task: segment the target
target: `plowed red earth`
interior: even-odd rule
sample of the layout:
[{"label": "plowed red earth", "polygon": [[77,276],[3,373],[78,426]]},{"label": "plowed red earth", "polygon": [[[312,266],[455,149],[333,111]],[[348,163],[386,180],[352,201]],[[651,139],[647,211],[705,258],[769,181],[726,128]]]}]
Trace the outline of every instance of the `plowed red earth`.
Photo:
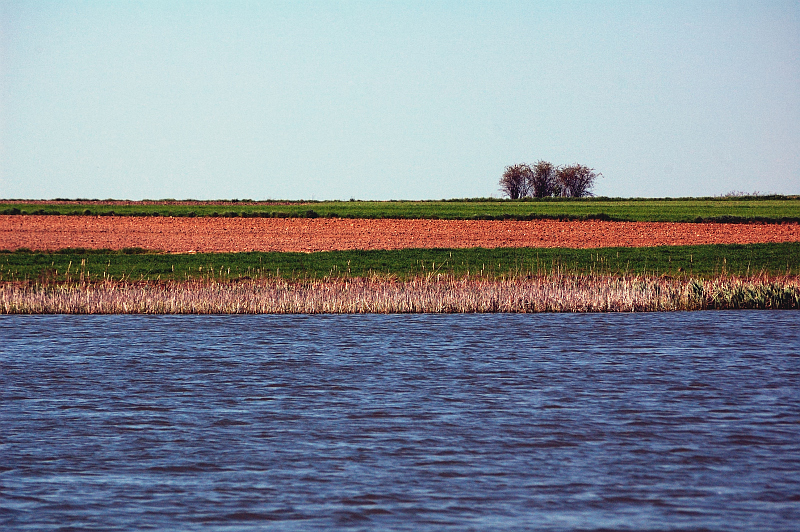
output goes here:
[{"label": "plowed red earth", "polygon": [[229,218],[108,217],[72,216],[0,215],[0,249],[57,250],[67,248],[119,249],[135,247],[176,253],[199,252],[294,251],[306,252],[357,249],[543,247],[591,248],[606,247],[637,247],[673,245],[791,242],[800,241],[800,224],[726,224],[581,221],[483,221]]}]

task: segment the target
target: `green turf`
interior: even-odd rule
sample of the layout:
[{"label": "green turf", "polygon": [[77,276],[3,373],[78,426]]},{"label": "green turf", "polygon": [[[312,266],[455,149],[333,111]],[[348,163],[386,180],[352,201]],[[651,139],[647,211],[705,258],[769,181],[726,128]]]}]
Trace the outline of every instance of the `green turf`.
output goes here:
[{"label": "green turf", "polygon": [[23,251],[0,252],[0,281],[52,282],[90,280],[182,280],[211,278],[223,281],[245,278],[281,277],[294,279],[332,276],[393,276],[401,279],[427,274],[478,275],[493,277],[561,272],[568,275],[592,273],[611,274],[637,274],[709,277],[722,273],[750,275],[762,272],[771,275],[800,274],[800,243],[779,244],[717,245],[644,248],[558,249],[509,248],[495,249],[413,249],[382,251],[342,251],[311,253],[275,253],[261,252],[226,254],[160,254],[138,250],[113,251],[103,250],[69,250],[53,253]]},{"label": "green turf", "polygon": [[783,221],[800,221],[800,196],[770,196],[760,197],[653,199],[630,199],[596,198],[581,199],[555,198],[518,200],[514,201],[489,199],[425,201],[342,201],[269,203],[232,201],[222,205],[191,205],[186,203],[146,205],[103,205],[86,201],[81,204],[45,205],[25,203],[13,204],[0,202],[0,214],[106,215],[143,216],[205,216],[312,217],[395,218],[479,219],[592,218],[625,221],[654,221],[677,222],[712,221],[745,222],[750,221],[778,222]]}]

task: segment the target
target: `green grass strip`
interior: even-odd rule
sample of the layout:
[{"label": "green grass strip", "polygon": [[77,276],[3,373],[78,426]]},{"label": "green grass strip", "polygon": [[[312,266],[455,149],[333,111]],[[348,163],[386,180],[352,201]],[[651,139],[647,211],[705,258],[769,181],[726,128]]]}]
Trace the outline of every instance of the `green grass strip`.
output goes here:
[{"label": "green grass strip", "polygon": [[438,274],[495,278],[526,275],[547,275],[558,272],[568,275],[597,274],[628,275],[635,274],[680,276],[689,275],[702,278],[709,278],[723,273],[744,276],[762,273],[770,275],[800,275],[800,243],[682,246],[638,248],[566,249],[562,248],[438,249],[409,249],[381,251],[339,251],[312,253],[253,252],[249,253],[163,254],[138,250],[67,250],[51,253],[24,251],[0,252],[0,282],[19,281],[41,283],[112,280],[117,281],[180,281],[210,279],[221,281],[232,281],[249,278],[318,279],[347,276],[358,277],[383,276],[401,279]]},{"label": "green grass strip", "polygon": [[737,223],[765,222],[769,223],[800,222],[800,196],[767,196],[762,197],[651,199],[590,198],[556,198],[513,200],[486,199],[425,201],[329,201],[307,202],[244,202],[232,201],[222,205],[175,202],[159,204],[105,205],[88,201],[78,204],[47,205],[28,203],[3,203],[0,199],[0,214],[91,215],[206,217],[323,217],[417,219],[485,219],[490,220],[513,219],[520,220],[543,219],[591,219],[625,221],[696,222],[703,221]]}]

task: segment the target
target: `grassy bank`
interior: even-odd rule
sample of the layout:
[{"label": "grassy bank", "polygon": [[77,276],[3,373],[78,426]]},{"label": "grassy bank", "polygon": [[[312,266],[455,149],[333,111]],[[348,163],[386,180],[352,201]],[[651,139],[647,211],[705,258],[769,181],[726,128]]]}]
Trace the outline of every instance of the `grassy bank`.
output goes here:
[{"label": "grassy bank", "polygon": [[710,278],[722,274],[748,277],[759,273],[772,276],[800,275],[800,243],[771,244],[679,246],[643,248],[566,249],[562,248],[438,249],[419,249],[321,252],[317,253],[274,253],[270,252],[197,254],[162,254],[133,249],[120,251],[98,250],[66,250],[50,253],[24,251],[0,252],[0,282],[19,282],[37,284],[118,281],[167,281],[174,282],[207,281],[228,282],[250,279],[322,279],[334,277],[368,277],[377,276],[402,280],[429,275],[465,276],[492,279],[559,274],[628,276],[633,275]]},{"label": "grassy bank", "polygon": [[236,201],[199,203],[165,200],[160,202],[107,205],[99,201],[82,200],[75,202],[47,205],[33,203],[0,201],[0,214],[91,215],[152,216],[293,217],[404,218],[447,219],[597,219],[627,221],[693,222],[702,221],[741,222],[800,222],[800,196],[765,196],[761,197],[634,199],[604,198],[554,198],[515,200],[488,199],[433,201],[364,201],[266,202]]},{"label": "grassy bank", "polygon": [[214,282],[125,284],[109,282],[85,286],[23,286],[8,284],[0,287],[0,312],[8,314],[20,313],[117,314],[298,313],[423,313],[526,312],[600,312],[667,311],[711,309],[800,309],[800,283],[797,277],[747,279],[725,276],[705,280],[634,276],[624,278],[594,275],[582,276],[551,276],[531,278],[493,279],[421,277],[405,281],[391,281],[359,278],[303,281],[295,282],[280,280],[221,283]]}]

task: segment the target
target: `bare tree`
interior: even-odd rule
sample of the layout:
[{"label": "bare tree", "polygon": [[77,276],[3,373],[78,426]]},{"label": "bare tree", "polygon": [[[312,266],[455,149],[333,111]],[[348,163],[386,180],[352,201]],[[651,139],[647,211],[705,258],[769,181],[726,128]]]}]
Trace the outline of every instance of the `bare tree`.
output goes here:
[{"label": "bare tree", "polygon": [[557,173],[558,169],[552,164],[548,162],[540,160],[532,167],[528,183],[529,193],[534,197],[538,198],[549,197],[558,193],[559,189],[557,179]]},{"label": "bare tree", "polygon": [[517,165],[507,166],[500,180],[500,185],[501,191],[511,199],[518,199],[529,195],[529,184],[532,171],[529,165],[525,164],[515,164]]},{"label": "bare tree", "polygon": [[585,197],[594,195],[589,191],[593,186],[596,179],[602,175],[593,169],[581,164],[575,164],[573,165],[559,168],[556,173],[560,196],[565,197]]}]

